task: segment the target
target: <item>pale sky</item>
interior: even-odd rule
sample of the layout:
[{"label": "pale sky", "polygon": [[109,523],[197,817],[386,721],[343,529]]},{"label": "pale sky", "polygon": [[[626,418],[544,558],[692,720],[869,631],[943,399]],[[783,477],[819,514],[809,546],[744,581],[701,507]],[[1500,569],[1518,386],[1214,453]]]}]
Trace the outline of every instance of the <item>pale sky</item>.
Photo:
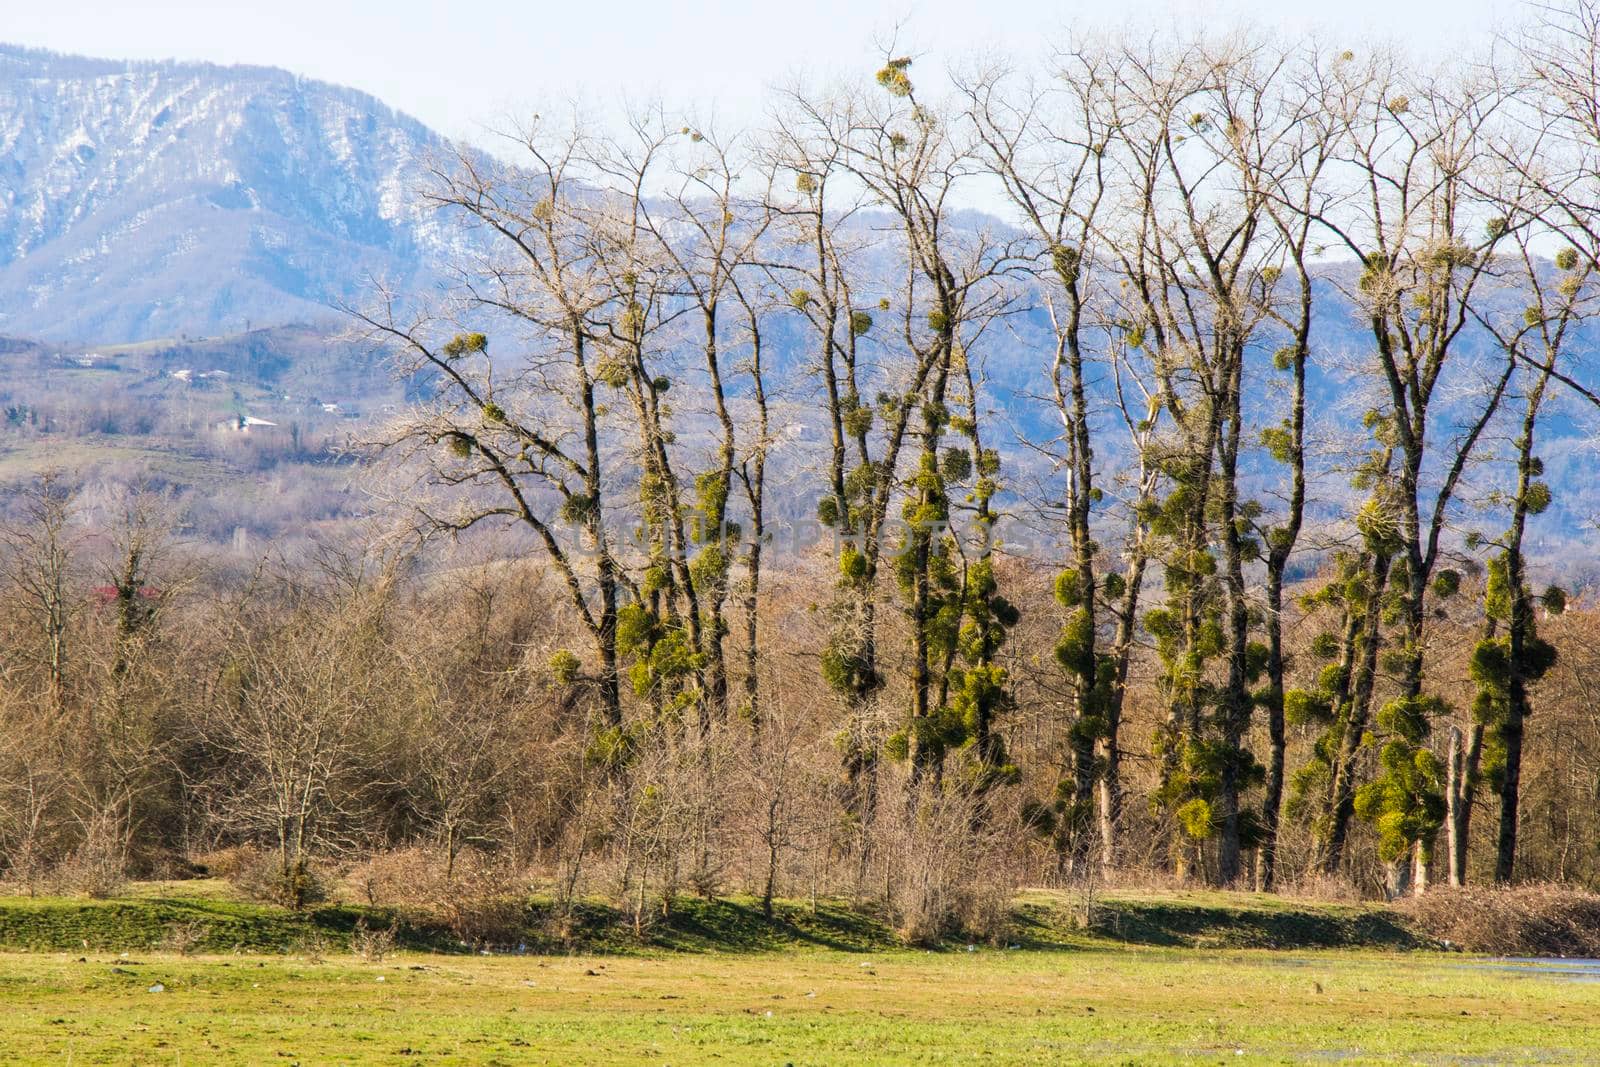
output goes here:
[{"label": "pale sky", "polygon": [[485,142],[484,129],[504,126],[506,117],[576,95],[601,111],[651,96],[739,123],[759,120],[766,87],[802,74],[818,77],[876,69],[879,46],[900,25],[898,53],[918,55],[924,65],[945,63],[977,49],[998,47],[1021,57],[1038,52],[1065,27],[1113,28],[1127,21],[1146,28],[1168,23],[1274,28],[1290,35],[1311,31],[1350,47],[1374,38],[1393,38],[1440,56],[1483,43],[1515,12],[1490,0],[1337,0],[1312,10],[1297,0],[802,0],[678,3],[631,0],[434,0],[0,0],[0,41],[110,58],[177,59],[270,65],[365,90],[450,136]]}]

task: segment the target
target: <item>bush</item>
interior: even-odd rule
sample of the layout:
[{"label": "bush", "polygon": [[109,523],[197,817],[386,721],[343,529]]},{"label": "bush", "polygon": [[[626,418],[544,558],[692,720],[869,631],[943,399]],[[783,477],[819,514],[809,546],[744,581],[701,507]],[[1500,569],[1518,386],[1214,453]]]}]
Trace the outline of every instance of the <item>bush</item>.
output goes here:
[{"label": "bush", "polygon": [[175,921],[167,924],[159,946],[162,951],[169,952],[182,956],[189,956],[202,944],[211,931],[209,925],[196,921]]},{"label": "bush", "polygon": [[122,853],[116,845],[104,837],[91,833],[88,839],[67,858],[51,871],[47,884],[53,892],[64,895],[85,894],[92,898],[102,899],[116,896],[126,887],[127,879]]},{"label": "bush", "polygon": [[909,944],[932,945],[953,936],[1000,943],[1009,931],[1017,877],[999,850],[986,844],[992,837],[971,832],[979,813],[974,798],[928,790],[890,833],[891,871],[889,901],[900,937]]},{"label": "bush", "polygon": [[302,856],[286,867],[278,852],[241,852],[237,864],[228,879],[243,895],[252,900],[275,904],[295,910],[327,900],[327,886],[321,874]]},{"label": "bush", "polygon": [[397,937],[395,926],[381,929],[372,929],[368,925],[364,916],[357,921],[351,936],[351,949],[354,954],[366,962],[379,963],[394,951]]},{"label": "bush", "polygon": [[996,871],[999,877],[977,877],[965,887],[958,900],[955,915],[959,931],[973,939],[992,944],[1003,944],[1012,931],[1012,914],[1016,888],[1013,880]]},{"label": "bush", "polygon": [[376,853],[349,872],[347,880],[370,906],[414,910],[426,909],[434,903],[436,894],[435,884],[441,876],[438,870],[444,859],[423,848],[405,848]]},{"label": "bush", "polygon": [[319,931],[312,930],[301,934],[295,938],[290,947],[292,954],[303,957],[308,963],[321,964],[332,951],[332,943],[328,936]]},{"label": "bush", "polygon": [[1600,956],[1600,895],[1557,885],[1544,884],[1510,888],[1472,887],[1436,890],[1396,903],[1397,908],[1427,934],[1464,951],[1497,955],[1560,955],[1592,958]]},{"label": "bush", "polygon": [[457,854],[452,870],[442,849],[408,848],[377,854],[350,873],[349,880],[364,894],[369,905],[401,910],[426,923],[446,927],[460,940],[471,945],[512,942],[522,937],[528,888],[515,867],[501,856],[467,848]]},{"label": "bush", "polygon": [[194,856],[192,861],[195,868],[206,876],[231,880],[244,868],[259,861],[261,853],[259,849],[248,846],[234,846],[215,850]]}]

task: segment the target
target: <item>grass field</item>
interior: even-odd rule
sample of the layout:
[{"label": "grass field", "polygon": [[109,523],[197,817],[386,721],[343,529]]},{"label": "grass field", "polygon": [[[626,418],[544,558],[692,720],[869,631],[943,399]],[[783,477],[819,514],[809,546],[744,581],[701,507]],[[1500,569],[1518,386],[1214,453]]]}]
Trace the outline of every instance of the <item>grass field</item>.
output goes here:
[{"label": "grass field", "polygon": [[[1169,894],[1107,902],[1112,911],[1128,905],[1120,943],[1103,934],[1050,933],[1047,896],[1022,901],[1024,948],[951,945],[937,952],[889,948],[873,926],[820,916],[808,930],[739,939],[723,928],[746,911],[707,910],[682,921],[709,940],[661,940],[626,952],[580,955],[480,955],[404,952],[377,963],[360,962],[331,937],[320,954],[274,940],[300,929],[340,929],[333,917],[276,917],[284,929],[268,929],[252,906],[201,897],[190,906],[237,921],[233,952],[187,956],[140,949],[59,948],[75,932],[145,944],[175,900],[160,892],[124,902],[0,901],[0,1001],[0,1063],[786,1064],[1419,1062],[1423,1063],[1592,1062],[1600,1043],[1600,985],[1428,951],[1192,948],[1204,918],[1238,921],[1278,937],[1320,932],[1300,924],[1307,914],[1346,935],[1388,936],[1364,909],[1254,902],[1244,895]],[[122,924],[143,914],[146,925],[94,925],[109,915],[80,910],[119,906]],[[740,951],[707,949],[712,937],[729,939]],[[17,952],[29,940],[57,948]],[[1151,947],[1166,938],[1186,947]]]},{"label": "grass field", "polygon": [[1058,950],[856,954],[832,951],[623,957],[399,957],[376,964],[287,958],[23,955],[0,956],[0,1043],[7,1063],[305,1063],[698,1064],[1181,1062],[1590,1062],[1600,1045],[1600,986],[1471,967],[1449,957],[1082,948]]}]

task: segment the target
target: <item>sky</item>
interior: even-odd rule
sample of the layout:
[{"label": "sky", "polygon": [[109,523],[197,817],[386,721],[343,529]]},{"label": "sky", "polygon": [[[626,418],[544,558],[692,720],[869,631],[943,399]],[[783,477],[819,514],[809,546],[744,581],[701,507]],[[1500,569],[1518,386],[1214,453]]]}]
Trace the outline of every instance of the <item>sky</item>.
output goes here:
[{"label": "sky", "polygon": [[1508,5],[1490,0],[1339,0],[1310,10],[1303,0],[854,0],[643,2],[637,0],[312,0],[0,0],[0,41],[98,57],[262,64],[361,89],[452,137],[484,144],[514,116],[539,109],[541,101],[578,99],[601,113],[652,97],[736,124],[758,121],[767,87],[802,76],[816,79],[875,70],[887,41],[925,66],[950,62],[977,50],[999,49],[1020,57],[1036,54],[1068,28],[1160,27],[1165,24],[1257,27],[1297,36],[1313,31],[1349,47],[1377,38],[1399,39],[1439,57],[1487,42],[1508,17]]}]

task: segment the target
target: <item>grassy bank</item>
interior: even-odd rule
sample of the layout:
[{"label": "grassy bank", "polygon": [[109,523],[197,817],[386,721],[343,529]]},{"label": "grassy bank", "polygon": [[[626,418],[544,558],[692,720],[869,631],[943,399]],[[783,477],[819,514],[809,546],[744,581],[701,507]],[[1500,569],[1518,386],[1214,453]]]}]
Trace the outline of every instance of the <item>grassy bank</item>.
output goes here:
[{"label": "grassy bank", "polygon": [[[148,950],[178,945],[195,952],[297,953],[314,944],[344,951],[358,927],[397,930],[399,948],[457,954],[468,949],[452,931],[418,916],[344,903],[316,907],[300,912],[239,900],[220,882],[146,884],[121,898],[0,897],[0,948],[25,951]],[[1003,942],[1029,948],[1114,944],[1168,947],[1405,949],[1427,944],[1394,911],[1378,905],[1350,905],[1237,893],[1203,892],[1113,895],[1094,899],[1034,890],[1019,897]],[[530,901],[515,935],[499,939],[499,946],[535,954],[735,951],[753,952],[795,948],[820,948],[851,952],[893,950],[902,944],[883,916],[836,901],[779,902],[769,920],[752,899],[732,897],[712,901],[683,897],[669,916],[659,916],[639,935],[627,917],[602,902],[586,902],[569,915],[557,915],[549,901]]]},{"label": "grassy bank", "polygon": [[[1171,947],[1308,949],[1335,948],[1389,950],[1434,947],[1434,941],[1417,931],[1404,916],[1385,905],[1328,902],[1262,894],[1210,891],[1118,893],[1094,901],[1088,922],[1094,936],[1123,944]],[[1048,894],[1025,894],[1018,900],[1018,917],[1025,921],[1044,910],[1046,914],[1062,905]]]}]

